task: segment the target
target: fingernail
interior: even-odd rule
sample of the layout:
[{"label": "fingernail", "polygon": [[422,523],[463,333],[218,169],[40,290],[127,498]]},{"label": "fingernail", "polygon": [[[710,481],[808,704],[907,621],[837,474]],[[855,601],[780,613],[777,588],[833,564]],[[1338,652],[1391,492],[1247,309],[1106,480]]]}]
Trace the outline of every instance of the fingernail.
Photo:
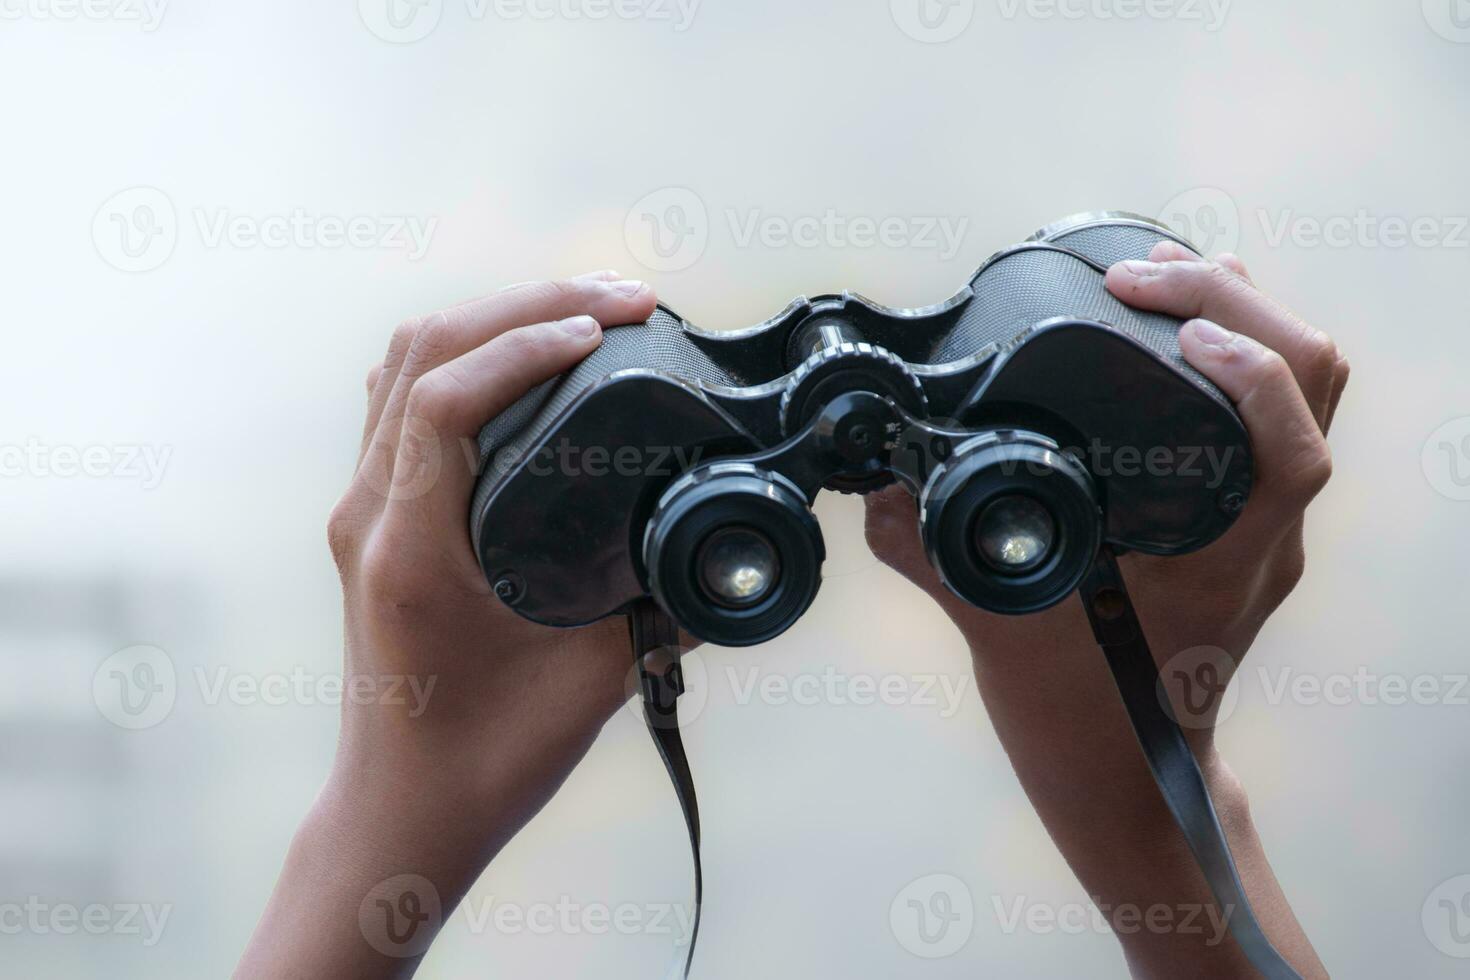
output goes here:
[{"label": "fingernail", "polygon": [[585,340],[594,336],[600,328],[598,322],[591,316],[582,315],[558,321],[556,325],[560,330],[570,336]]},{"label": "fingernail", "polygon": [[630,297],[635,295],[647,287],[644,282],[636,280],[621,280],[615,282],[609,283],[609,288],[619,293]]},{"label": "fingernail", "polygon": [[1234,339],[1234,334],[1209,320],[1198,319],[1191,322],[1195,337],[1205,344],[1212,346],[1222,346]]},{"label": "fingernail", "polygon": [[1137,260],[1126,260],[1121,263],[1126,271],[1136,276],[1148,276],[1155,275],[1160,265],[1151,261]]}]

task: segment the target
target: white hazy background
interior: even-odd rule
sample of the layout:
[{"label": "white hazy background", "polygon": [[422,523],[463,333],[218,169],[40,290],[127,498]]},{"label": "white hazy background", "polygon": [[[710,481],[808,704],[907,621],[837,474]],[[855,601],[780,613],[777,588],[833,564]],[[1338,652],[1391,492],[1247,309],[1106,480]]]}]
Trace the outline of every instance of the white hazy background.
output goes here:
[{"label": "white hazy background", "polygon": [[[1163,215],[1213,252],[1236,244],[1260,284],[1337,338],[1355,370],[1332,436],[1338,476],[1311,513],[1308,576],[1255,644],[1222,736],[1285,890],[1337,977],[1461,977],[1470,951],[1441,921],[1470,873],[1470,709],[1465,702],[1393,705],[1354,694],[1341,704],[1271,701],[1257,675],[1429,678],[1447,696],[1470,668],[1464,587],[1470,579],[1470,332],[1467,328],[1470,6],[1462,2],[1156,2],[1141,13],[1126,0],[825,3],[703,0],[689,21],[667,0],[489,6],[470,0],[333,2],[136,0],[0,0],[0,463],[0,800],[0,907],[141,904],[169,911],[162,935],[0,927],[0,975],[42,977],[206,977],[231,970],[268,896],[291,836],[331,761],[338,709],[296,698],[281,706],[206,695],[217,679],[340,671],[340,595],[324,542],[324,518],[352,471],[364,404],[363,378],[398,321],[513,282],[612,267],[652,283],[691,322],[728,329],[766,318],[794,295],[851,288],[893,306],[947,298],[989,253],[1068,213],[1108,207]],[[833,560],[817,607],[782,639],[754,650],[704,650],[709,703],[687,733],[705,819],[708,906],[696,976],[1125,977],[1116,941],[1090,927],[1005,929],[1000,910],[1087,902],[1019,790],[971,685],[953,717],[932,705],[737,703],[736,677],[969,675],[960,638],[924,598],[865,554],[858,501],[832,497],[819,506]],[[476,908],[687,903],[691,879],[676,802],[636,716],[622,712],[555,800],[502,853],[471,896]],[[422,967],[423,977],[659,976],[671,956],[671,935],[475,928],[457,913]],[[140,643],[164,650],[176,672],[176,704],[158,724],[133,732],[108,722],[93,701],[92,675],[111,653]],[[919,957],[896,936],[889,911],[910,881],[935,873],[957,878],[974,907],[952,956]],[[434,227],[422,256],[392,240],[334,247],[317,234],[272,247],[211,237],[221,216],[248,228],[299,211],[307,223],[361,217],[381,232],[400,216]],[[841,221],[898,218],[902,242],[742,240],[751,217],[783,227],[830,211]],[[110,476],[67,475],[65,462],[20,462],[25,448],[104,447]],[[925,217],[966,224],[952,255],[914,235]],[[130,446],[169,455],[159,480],[125,465]],[[1313,237],[1313,222],[1348,230],[1330,244]]]}]

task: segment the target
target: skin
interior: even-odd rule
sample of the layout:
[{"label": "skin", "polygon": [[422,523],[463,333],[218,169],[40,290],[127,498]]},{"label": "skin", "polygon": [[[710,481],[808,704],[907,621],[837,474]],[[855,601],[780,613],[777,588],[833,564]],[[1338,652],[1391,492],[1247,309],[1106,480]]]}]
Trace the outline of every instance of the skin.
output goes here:
[{"label": "skin", "polygon": [[[235,975],[277,978],[386,978],[412,975],[443,920],[501,848],[555,793],[627,696],[630,656],[625,622],[616,618],[573,631],[539,628],[495,601],[469,546],[468,509],[475,476],[472,447],[478,429],[532,387],[572,366],[600,343],[601,327],[645,320],[656,305],[651,288],[605,271],[562,282],[526,283],[401,325],[368,380],[369,404],[358,467],[327,528],[344,591],[345,691],[355,679],[413,678],[427,699],[344,699],[338,748],[330,776],[293,839],[282,873]],[[1187,358],[1239,403],[1258,453],[1258,488],[1234,529],[1205,552],[1164,562],[1130,555],[1124,570],[1156,652],[1214,643],[1238,659],[1302,573],[1302,510],[1327,481],[1331,463],[1323,436],[1348,372],[1331,343],[1256,291],[1236,259],[1204,264],[1160,248],[1146,267],[1110,271],[1108,287],[1133,305],[1219,321],[1237,332],[1220,347],[1206,344],[1201,323],[1187,324],[1180,337]],[[1085,886],[1105,904],[1205,904],[1210,898],[1147,773],[1080,609],[1071,603],[1026,619],[1002,619],[968,607],[940,586],[918,544],[912,498],[889,494],[869,499],[868,539],[878,556],[930,593],[970,641],[979,685],[998,732],[1038,812]],[[1193,734],[1253,904],[1276,945],[1308,976],[1325,975],[1268,868],[1241,789],[1214,751],[1206,717]],[[1145,931],[1120,937],[1136,976],[1250,976],[1234,947]]]},{"label": "skin", "polygon": [[[1256,458],[1256,483],[1249,502],[1230,532],[1209,547],[1182,557],[1124,556],[1120,565],[1156,659],[1162,666],[1200,647],[1213,648],[1221,679],[1233,675],[1265,621],[1292,591],[1304,570],[1303,511],[1329,480],[1332,460],[1325,437],[1349,372],[1332,340],[1257,290],[1242,263],[1230,254],[1209,263],[1171,243],[1164,243],[1144,262],[1121,263],[1108,272],[1107,288],[1130,305],[1186,318],[1179,337],[1186,359],[1231,397],[1249,430]],[[1152,780],[1080,603],[1072,599],[1037,615],[1007,618],[976,609],[949,592],[923,554],[912,497],[893,488],[868,500],[866,537],[877,556],[930,595],[967,638],[985,707],[1028,796],[1073,870],[1102,909],[1210,906],[1210,893]],[[1305,978],[1328,975],[1294,916],[1267,860],[1242,785],[1220,758],[1212,734],[1220,698],[1186,701],[1171,687],[1170,694],[1212,791],[1252,905],[1273,943]],[[1118,919],[1114,927],[1135,977],[1231,978],[1256,976],[1232,939],[1211,944],[1208,926],[1201,935],[1147,930]]]}]

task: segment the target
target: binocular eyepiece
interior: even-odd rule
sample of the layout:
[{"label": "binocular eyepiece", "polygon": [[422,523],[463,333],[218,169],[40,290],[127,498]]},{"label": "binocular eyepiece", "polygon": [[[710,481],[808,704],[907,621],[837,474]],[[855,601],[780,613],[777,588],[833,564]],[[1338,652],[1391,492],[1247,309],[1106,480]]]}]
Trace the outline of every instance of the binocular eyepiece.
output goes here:
[{"label": "binocular eyepiece", "polygon": [[945,584],[967,602],[998,613],[1021,614],[1045,609],[1070,595],[1092,564],[1102,540],[1101,508],[1088,470],[1043,435],[1018,429],[947,430],[907,415],[891,398],[859,388],[844,392],[816,410],[805,434],[757,458],[709,463],[685,474],[665,490],[646,526],[641,550],[650,593],[685,629],[704,640],[728,646],[759,644],[784,632],[808,609],[818,592],[826,547],[809,502],[818,484],[850,485],[854,477],[880,470],[897,478],[918,496],[918,521],[924,548]]},{"label": "binocular eyepiece", "polygon": [[729,646],[755,645],[782,633],[806,611],[818,593],[825,550],[820,528],[805,495],[786,478],[745,463],[717,463],[691,471],[667,489],[646,529],[642,554],[652,594],[685,629],[705,640]]}]

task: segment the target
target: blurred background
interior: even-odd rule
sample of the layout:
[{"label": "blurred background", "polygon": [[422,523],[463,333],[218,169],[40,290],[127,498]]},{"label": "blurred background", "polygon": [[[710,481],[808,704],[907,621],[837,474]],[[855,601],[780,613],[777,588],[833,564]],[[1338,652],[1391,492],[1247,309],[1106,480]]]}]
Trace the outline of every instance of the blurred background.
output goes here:
[{"label": "blurred background", "polygon": [[[1470,3],[1232,0],[879,0],[811,5],[759,0],[256,0],[0,0],[0,325],[0,501],[0,974],[37,977],[221,977],[233,968],[334,751],[341,650],[340,597],[323,525],[355,462],[366,375],[398,321],[516,281],[618,267],[700,326],[734,329],[768,317],[795,295],[852,288],[890,306],[947,299],[989,253],[1068,213],[1114,207],[1162,217],[1209,251],[1238,250],[1261,285],[1335,336],[1355,369],[1332,435],[1338,476],[1312,511],[1307,578],[1253,648],[1220,735],[1294,909],[1337,977],[1462,977],[1470,960],[1470,662],[1463,588],[1470,577],[1470,192]],[[695,976],[1126,977],[1122,956],[1029,808],[978,704],[961,639],[925,599],[865,553],[858,500],[828,497],[818,507],[832,557],[818,606],[788,635],[755,650],[703,649],[692,672],[702,703],[686,733],[705,812],[707,916]],[[679,813],[639,719],[618,715],[562,792],[497,859],[423,964],[428,977],[658,976],[674,954],[691,891]]]}]

